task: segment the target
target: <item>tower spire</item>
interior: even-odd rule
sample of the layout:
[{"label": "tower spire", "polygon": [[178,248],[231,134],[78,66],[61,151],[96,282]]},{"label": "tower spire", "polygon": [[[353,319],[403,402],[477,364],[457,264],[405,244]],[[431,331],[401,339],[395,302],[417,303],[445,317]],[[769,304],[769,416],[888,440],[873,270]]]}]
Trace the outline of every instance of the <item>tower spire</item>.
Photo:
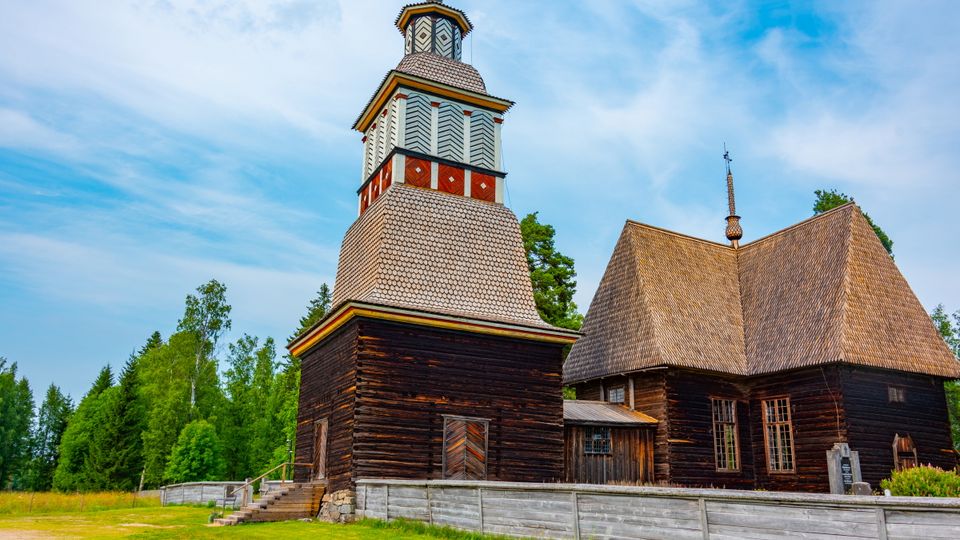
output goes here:
[{"label": "tower spire", "polygon": [[739,248],[739,242],[743,235],[743,232],[740,223],[740,216],[736,214],[735,198],[734,189],[733,176],[730,164],[732,160],[724,142],[724,153],[723,157],[726,163],[729,215],[726,219],[727,224],[726,231],[726,236],[734,249]]}]

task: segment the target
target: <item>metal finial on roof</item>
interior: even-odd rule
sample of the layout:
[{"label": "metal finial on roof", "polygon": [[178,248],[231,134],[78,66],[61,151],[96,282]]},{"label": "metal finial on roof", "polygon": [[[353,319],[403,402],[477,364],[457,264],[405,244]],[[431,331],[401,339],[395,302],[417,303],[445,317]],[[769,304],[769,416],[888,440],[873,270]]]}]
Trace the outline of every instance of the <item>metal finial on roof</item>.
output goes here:
[{"label": "metal finial on roof", "polygon": [[729,215],[726,219],[727,223],[726,232],[726,236],[736,250],[739,246],[739,241],[743,235],[743,231],[740,225],[740,217],[736,213],[734,189],[733,176],[730,165],[732,159],[724,142],[724,153],[723,157],[726,163]]}]

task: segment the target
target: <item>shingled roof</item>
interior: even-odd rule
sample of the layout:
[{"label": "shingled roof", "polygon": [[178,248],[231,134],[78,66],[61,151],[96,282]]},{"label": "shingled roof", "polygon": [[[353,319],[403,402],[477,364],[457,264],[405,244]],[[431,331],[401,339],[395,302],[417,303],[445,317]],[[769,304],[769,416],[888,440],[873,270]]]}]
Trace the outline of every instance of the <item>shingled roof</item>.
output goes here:
[{"label": "shingled roof", "polygon": [[424,52],[406,55],[397,66],[396,71],[438,82],[457,88],[463,89],[482,94],[487,94],[484,82],[479,72],[471,65],[428,52]]},{"label": "shingled roof", "polygon": [[960,378],[960,365],[938,335],[924,309],[858,209],[852,203],[810,219],[735,250],[731,247],[627,221],[582,327],[584,336],[575,344],[564,366],[564,380],[569,383],[660,366],[684,367],[741,375],[754,375],[837,362]]},{"label": "shingled roof", "polygon": [[536,309],[518,221],[513,213],[505,207],[460,196],[394,183],[350,228],[343,239],[333,298],[334,307],[353,301],[539,328],[554,329],[541,319]]}]

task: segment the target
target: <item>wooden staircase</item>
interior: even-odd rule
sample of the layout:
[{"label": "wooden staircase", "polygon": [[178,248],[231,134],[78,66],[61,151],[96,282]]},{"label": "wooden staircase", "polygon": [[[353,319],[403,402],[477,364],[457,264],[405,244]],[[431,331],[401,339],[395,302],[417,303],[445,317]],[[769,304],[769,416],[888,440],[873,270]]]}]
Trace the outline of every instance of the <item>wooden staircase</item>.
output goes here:
[{"label": "wooden staircase", "polygon": [[214,524],[222,526],[236,525],[242,523],[282,521],[316,517],[319,512],[322,498],[325,492],[326,486],[325,482],[317,482],[285,485],[278,490],[268,493],[258,500],[251,503],[230,515],[223,518],[215,519]]}]

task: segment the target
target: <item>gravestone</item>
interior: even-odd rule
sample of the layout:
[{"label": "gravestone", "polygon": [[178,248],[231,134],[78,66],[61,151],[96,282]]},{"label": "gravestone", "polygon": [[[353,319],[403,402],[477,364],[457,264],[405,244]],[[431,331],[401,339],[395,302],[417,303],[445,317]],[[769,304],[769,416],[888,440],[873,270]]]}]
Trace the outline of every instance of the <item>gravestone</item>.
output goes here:
[{"label": "gravestone", "polygon": [[847,443],[836,443],[831,450],[826,451],[830,490],[831,494],[845,494],[851,492],[855,483],[862,483],[858,451],[852,451]]}]

